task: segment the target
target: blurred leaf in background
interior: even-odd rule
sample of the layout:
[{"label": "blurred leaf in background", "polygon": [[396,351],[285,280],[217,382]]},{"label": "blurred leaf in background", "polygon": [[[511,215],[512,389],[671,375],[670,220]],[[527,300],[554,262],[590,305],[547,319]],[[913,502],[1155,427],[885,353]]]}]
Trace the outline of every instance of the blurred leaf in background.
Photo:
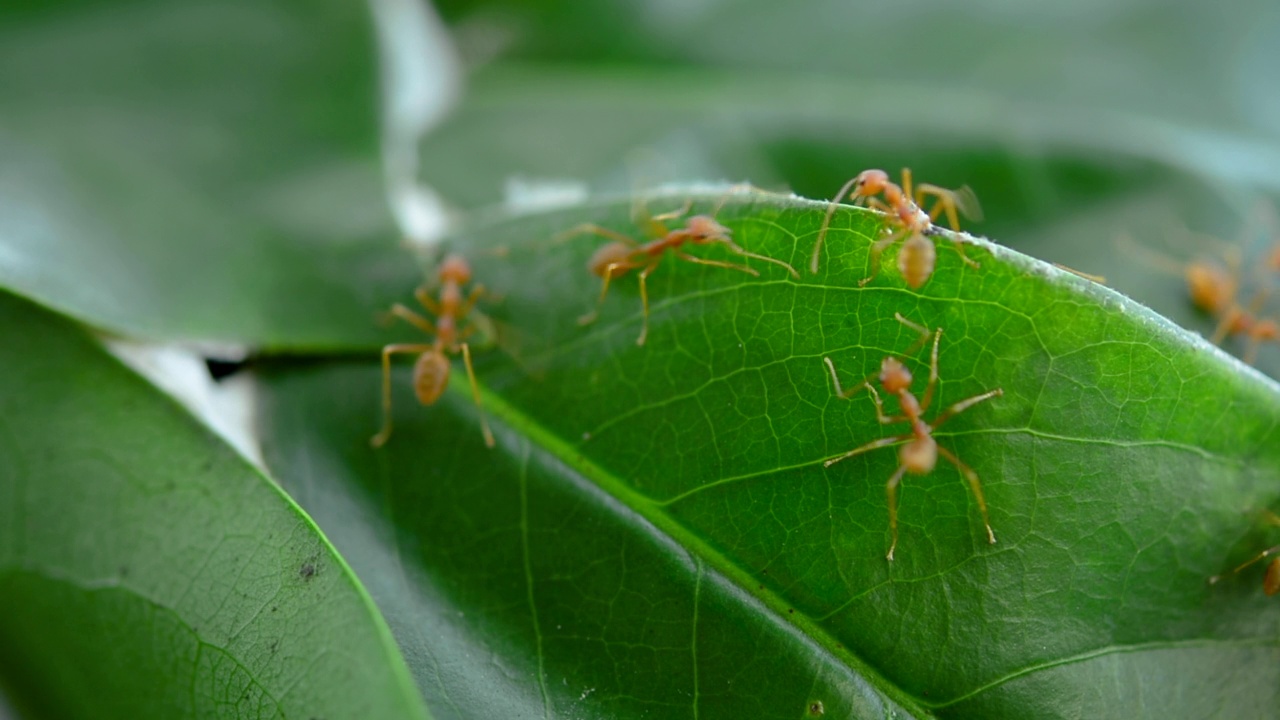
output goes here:
[{"label": "blurred leaf in background", "polygon": [[[1280,502],[1275,435],[1280,402],[1276,384],[1108,290],[999,249],[966,272],[943,241],[935,278],[917,294],[891,272],[858,290],[875,225],[865,213],[839,212],[823,274],[794,281],[764,266],[761,279],[670,262],[652,276],[653,338],[636,348],[639,301],[632,276],[619,279],[597,325],[577,327],[599,285],[583,268],[593,243],[550,244],[556,234],[585,220],[633,233],[624,196],[558,209],[534,204],[685,182],[654,211],[675,208],[692,183],[743,181],[824,200],[860,169],[911,167],[919,180],[976,190],[988,219],[968,228],[1042,259],[1107,276],[1108,283],[1194,331],[1210,334],[1216,322],[1193,309],[1177,266],[1231,241],[1280,188],[1280,101],[1268,89],[1280,58],[1280,9],[1267,2],[883,3],[643,0],[438,3],[448,37],[418,1],[197,3],[138,0],[17,0],[0,7],[0,287],[18,297],[5,302],[0,487],[0,576],[19,591],[0,593],[0,680],[31,717],[137,717],[137,703],[159,716],[360,715],[344,706],[383,702],[388,716],[481,717],[1271,717],[1279,703],[1280,611],[1258,591],[1259,567],[1211,587],[1204,581],[1276,541],[1249,519]],[[823,471],[822,460],[882,433],[867,402],[832,399],[822,356],[860,378],[905,345],[894,311],[944,329],[942,390],[948,402],[999,384],[1002,401],[955,421],[940,440],[981,471],[1001,544],[987,547],[965,484],[950,466],[909,482],[903,494],[904,555],[888,566],[883,482],[895,466],[893,450]],[[397,372],[397,435],[382,453],[367,447],[377,424],[378,348],[415,335],[377,320],[429,272],[402,244],[403,235],[423,239],[452,222],[446,249],[463,252],[500,299],[481,308],[522,342],[476,348],[478,372],[500,445],[484,450],[461,373],[437,406],[416,407]],[[271,478],[290,495],[272,523],[253,520],[282,499],[253,489],[255,474],[99,349],[97,335],[28,302],[116,334],[252,353],[225,382],[256,387],[259,403],[245,412]],[[803,266],[825,207],[770,194],[727,205],[723,217],[744,247]],[[277,548],[280,522],[333,563],[320,598],[292,564],[226,548]],[[184,632],[231,658],[185,675],[156,672]],[[1277,239],[1264,227],[1244,238],[1245,299],[1274,279],[1251,272]],[[276,626],[258,601],[275,582],[310,603]],[[132,592],[169,625],[139,620],[137,599],[82,610],[74,598]],[[167,592],[184,582],[229,600],[205,622],[184,616],[208,598]],[[294,643],[312,668],[283,673],[271,650],[278,634]],[[160,561],[178,548],[200,569],[189,577]],[[277,704],[236,700],[245,676]],[[1280,372],[1280,350],[1266,346],[1257,367]],[[209,453],[228,473],[187,472]],[[121,516],[113,506],[164,509],[158,517]],[[407,666],[421,697],[403,694]]]}]

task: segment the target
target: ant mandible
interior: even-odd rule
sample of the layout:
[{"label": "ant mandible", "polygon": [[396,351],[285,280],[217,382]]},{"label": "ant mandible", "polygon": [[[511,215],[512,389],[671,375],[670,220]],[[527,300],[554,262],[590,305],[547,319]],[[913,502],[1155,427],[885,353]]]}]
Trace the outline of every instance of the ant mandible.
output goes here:
[{"label": "ant mandible", "polygon": [[[1002,388],[997,388],[955,403],[935,417],[932,422],[925,422],[922,417],[933,399],[938,379],[938,350],[942,329],[938,328],[933,333],[930,375],[923,398],[918,400],[910,391],[913,378],[909,370],[895,357],[886,357],[882,362],[878,380],[885,392],[899,399],[900,414],[886,417],[880,395],[868,380],[847,392],[842,389],[834,364],[829,357],[824,357],[838,397],[846,400],[863,387],[870,392],[875,405],[878,421],[882,424],[906,422],[911,424],[910,432],[873,441],[826,461],[825,467],[869,451],[904,442],[899,452],[899,466],[886,484],[886,490],[892,542],[886,557],[892,562],[898,540],[897,517],[897,489],[905,473],[923,475],[933,471],[939,453],[957,468],[967,481],[978,503],[990,544],[997,542],[990,523],[986,504],[977,473],[950,451],[938,445],[932,433],[950,418],[981,402],[1003,394]],[[895,318],[905,326],[920,333],[922,338],[907,354],[912,354],[929,339],[930,330],[895,313]]]},{"label": "ant mandible", "polygon": [[596,308],[578,319],[579,324],[585,325],[594,321],[606,297],[612,280],[636,269],[640,270],[638,275],[643,315],[642,329],[636,341],[636,345],[644,345],[649,327],[649,305],[646,281],[668,252],[681,260],[697,264],[737,270],[758,277],[760,272],[748,266],[701,258],[683,251],[681,246],[721,244],[736,254],[781,266],[798,280],[800,274],[786,262],[747,251],[731,240],[731,231],[715,220],[723,200],[710,215],[695,215],[687,218],[683,227],[669,229],[666,222],[685,216],[692,206],[692,200],[686,201],[680,209],[652,216],[642,213],[641,223],[652,240],[643,244],[626,235],[591,223],[580,225],[561,235],[561,240],[583,234],[593,234],[612,240],[595,251],[588,263],[588,270],[604,281]]},{"label": "ant mandible", "polygon": [[[945,212],[952,230],[959,232],[958,214],[979,218],[980,212],[976,199],[967,187],[956,191],[929,184],[917,185],[913,195],[911,171],[905,167],[902,171],[903,186],[894,184],[883,170],[875,169],[865,170],[847,182],[831,200],[812,253],[810,271],[817,274],[822,245],[835,210],[841,198],[847,194],[855,205],[864,204],[887,215],[886,228],[888,235],[875,242],[870,249],[872,270],[870,275],[859,282],[862,287],[879,273],[881,253],[892,244],[905,240],[898,256],[898,267],[909,287],[917,290],[930,278],[936,263],[936,248],[928,236],[935,220]],[[960,239],[953,238],[962,260],[975,269],[979,264],[966,256]],[[932,208],[927,214],[922,208],[927,197],[936,198]]]},{"label": "ant mandible", "polygon": [[390,314],[406,321],[428,334],[435,336],[431,344],[389,344],[382,349],[382,402],[384,418],[382,428],[370,441],[375,448],[386,444],[392,432],[392,409],[390,361],[393,354],[419,354],[413,370],[413,385],[418,402],[428,407],[439,400],[448,382],[451,368],[447,354],[462,354],[473,398],[478,410],[485,444],[491,448],[496,444],[485,416],[466,338],[474,332],[474,326],[470,324],[460,330],[459,323],[464,321],[476,302],[486,292],[482,285],[476,284],[464,300],[461,288],[471,281],[471,269],[466,260],[458,255],[448,255],[440,267],[437,278],[440,284],[439,300],[432,298],[425,286],[418,287],[413,294],[418,302],[437,319],[435,323],[401,304],[393,304]]},{"label": "ant mandible", "polygon": [[[1267,565],[1263,580],[1263,591],[1268,596],[1273,596],[1280,592],[1280,557],[1275,557]],[[1233,569],[1231,574],[1236,574],[1256,563],[1280,552],[1280,545],[1276,545],[1261,552],[1246,562]],[[1264,514],[1264,521],[1268,524],[1280,527],[1280,515],[1267,510]],[[1218,575],[1209,578],[1209,584],[1215,584],[1223,579],[1226,575]]]}]

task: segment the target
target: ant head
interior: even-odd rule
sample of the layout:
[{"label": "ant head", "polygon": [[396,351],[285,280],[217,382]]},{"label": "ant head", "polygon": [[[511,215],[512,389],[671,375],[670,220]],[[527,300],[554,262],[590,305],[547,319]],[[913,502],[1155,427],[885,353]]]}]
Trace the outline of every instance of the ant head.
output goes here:
[{"label": "ant head", "polygon": [[465,284],[469,282],[471,278],[471,270],[468,263],[462,256],[455,254],[451,254],[445,258],[439,269],[439,275],[442,280],[451,280],[459,284]]},{"label": "ant head", "polygon": [[875,169],[869,169],[861,172],[855,179],[853,194],[859,196],[869,196],[882,193],[889,182],[889,177],[883,170]]},{"label": "ant head", "polygon": [[893,357],[886,357],[882,362],[879,380],[885,391],[894,394],[910,388],[912,381],[912,376],[910,372],[900,361]]},{"label": "ant head", "polygon": [[717,222],[712,216],[704,215],[695,215],[688,219],[685,229],[690,241],[697,244],[729,240],[731,231],[726,227]]}]

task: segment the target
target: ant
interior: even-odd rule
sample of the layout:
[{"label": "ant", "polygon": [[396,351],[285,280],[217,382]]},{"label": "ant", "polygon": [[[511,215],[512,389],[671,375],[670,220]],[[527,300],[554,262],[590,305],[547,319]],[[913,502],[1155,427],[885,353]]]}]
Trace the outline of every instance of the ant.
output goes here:
[{"label": "ant", "polygon": [[[922,417],[933,399],[938,379],[938,352],[942,328],[937,328],[933,333],[930,375],[923,398],[918,400],[909,390],[914,377],[896,357],[886,357],[882,362],[878,380],[885,392],[898,398],[900,415],[886,416],[880,395],[868,380],[848,391],[843,390],[833,363],[829,357],[824,357],[838,397],[846,400],[863,387],[870,392],[874,402],[878,421],[882,424],[906,422],[911,424],[910,432],[873,441],[824,462],[825,467],[866,452],[904,442],[899,452],[899,466],[887,482],[886,487],[892,542],[886,557],[892,562],[898,540],[897,519],[897,489],[905,473],[923,475],[933,471],[939,453],[957,468],[967,481],[975,496],[984,521],[989,543],[997,542],[990,523],[986,504],[977,473],[950,451],[936,443],[932,433],[950,418],[981,402],[1003,395],[1003,389],[997,388],[955,403],[935,417],[932,422],[925,422]],[[914,354],[929,338],[930,330],[895,313],[896,320],[907,327],[920,333],[921,338],[907,354]]]},{"label": "ant", "polygon": [[[839,200],[847,194],[855,205],[865,204],[886,214],[888,235],[875,242],[871,248],[871,275],[861,280],[858,286],[864,286],[878,274],[881,254],[890,245],[905,240],[898,256],[898,266],[908,285],[916,290],[931,277],[936,263],[936,248],[928,236],[933,234],[933,222],[945,211],[952,230],[959,232],[958,212],[970,217],[980,217],[980,211],[973,193],[967,187],[954,191],[928,184],[917,185],[913,195],[911,171],[905,167],[902,171],[902,186],[894,184],[883,170],[873,169],[863,171],[843,185],[830,203],[811,257],[810,271],[817,274],[822,244]],[[963,262],[975,268],[980,265],[965,255],[962,243],[957,237],[954,241]],[[927,197],[935,197],[935,202],[930,212],[926,213],[921,209]]]},{"label": "ant", "polygon": [[626,235],[589,223],[578,226],[561,235],[561,241],[580,234],[593,234],[612,240],[595,251],[588,262],[588,270],[604,280],[596,309],[579,318],[579,324],[584,325],[594,322],[607,295],[612,280],[637,268],[643,313],[643,325],[635,344],[644,346],[649,328],[649,306],[646,279],[657,268],[668,251],[679,259],[697,264],[737,270],[758,277],[760,272],[748,266],[701,258],[683,251],[681,246],[721,244],[738,255],[768,262],[783,267],[795,278],[800,274],[786,262],[747,251],[732,241],[730,230],[715,220],[723,200],[710,215],[695,215],[686,219],[684,226],[673,229],[668,228],[667,222],[686,216],[692,206],[692,200],[687,200],[680,209],[651,216],[640,205],[640,221],[651,240],[643,244]]},{"label": "ant", "polygon": [[[1280,593],[1280,557],[1275,557],[1267,565],[1263,580],[1263,590],[1268,597]],[[1258,562],[1270,556],[1280,553],[1280,544],[1262,551],[1251,559],[1235,568],[1231,574],[1236,574]],[[1264,511],[1264,520],[1267,524],[1280,527],[1280,515],[1270,511]],[[1209,584],[1215,584],[1224,578],[1224,574],[1209,578]]]},{"label": "ant", "polygon": [[474,332],[474,325],[470,324],[460,330],[459,323],[464,320],[478,299],[487,292],[482,285],[476,284],[464,300],[461,288],[471,281],[471,268],[464,258],[455,254],[445,258],[438,271],[439,300],[432,298],[424,284],[414,291],[415,300],[437,318],[435,323],[399,303],[392,305],[390,315],[406,321],[435,338],[431,344],[388,344],[382,350],[383,385],[382,389],[383,427],[370,441],[374,448],[385,445],[392,432],[391,355],[403,353],[419,354],[413,373],[413,385],[418,402],[429,407],[439,400],[448,382],[451,368],[447,354],[462,354],[474,401],[478,409],[485,443],[490,448],[495,446],[494,438],[486,420],[466,338]]},{"label": "ant", "polygon": [[[1199,258],[1183,264],[1158,252],[1141,246],[1125,234],[1119,240],[1125,248],[1142,256],[1145,261],[1166,272],[1183,275],[1190,301],[1197,309],[1217,319],[1218,323],[1209,340],[1214,344],[1219,345],[1228,337],[1242,337],[1247,341],[1243,359],[1246,364],[1254,364],[1261,342],[1280,340],[1280,323],[1273,319],[1258,316],[1271,291],[1265,287],[1254,294],[1247,307],[1241,305],[1238,298],[1242,287],[1240,278],[1242,261],[1239,249],[1235,246],[1228,246],[1221,251],[1225,264],[1216,259]],[[1265,265],[1270,270],[1270,258]]]}]

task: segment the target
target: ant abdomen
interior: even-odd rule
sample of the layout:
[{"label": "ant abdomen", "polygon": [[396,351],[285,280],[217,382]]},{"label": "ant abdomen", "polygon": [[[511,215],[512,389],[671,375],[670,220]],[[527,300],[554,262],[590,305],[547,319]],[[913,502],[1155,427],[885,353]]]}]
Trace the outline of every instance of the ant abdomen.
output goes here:
[{"label": "ant abdomen", "polygon": [[441,396],[448,382],[450,371],[450,365],[446,356],[441,353],[424,353],[416,361],[413,374],[413,384],[415,393],[420,403],[425,406],[433,405]]},{"label": "ant abdomen", "polygon": [[908,286],[914,289],[918,289],[926,283],[933,273],[936,262],[936,248],[933,241],[920,234],[913,234],[904,244],[900,250],[897,259],[898,267]]},{"label": "ant abdomen", "polygon": [[619,241],[609,243],[598,248],[588,261],[588,268],[591,273],[599,277],[604,277],[609,271],[610,266],[614,266],[610,277],[617,277],[630,269],[629,256],[633,253],[633,248],[625,243]]}]

